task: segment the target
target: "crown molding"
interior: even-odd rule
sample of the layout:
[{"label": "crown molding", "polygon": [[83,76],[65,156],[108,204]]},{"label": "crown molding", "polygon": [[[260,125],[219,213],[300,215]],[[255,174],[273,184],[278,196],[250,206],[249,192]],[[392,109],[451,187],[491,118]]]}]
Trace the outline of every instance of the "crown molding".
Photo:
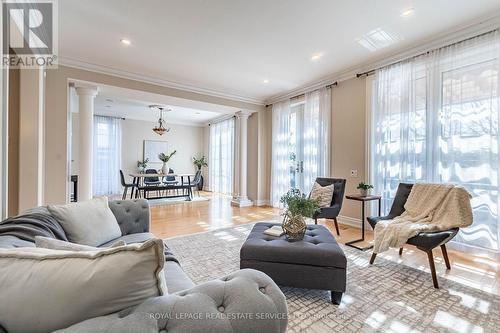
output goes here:
[{"label": "crown molding", "polygon": [[174,89],[221,98],[258,105],[264,105],[264,100],[248,96],[243,96],[236,94],[228,93],[176,82],[145,75],[101,65],[91,63],[76,59],[60,56],[58,59],[58,64],[64,66],[85,70],[107,75],[123,78]]},{"label": "crown molding", "polygon": [[461,25],[440,34],[436,34],[431,38],[424,39],[418,42],[415,46],[383,55],[374,60],[356,65],[341,71],[331,74],[320,79],[281,94],[274,95],[265,101],[266,106],[307,92],[312,91],[333,83],[355,78],[357,74],[373,70],[408,58],[423,53],[458,42],[492,30],[500,28],[500,11],[496,11],[490,14]]}]

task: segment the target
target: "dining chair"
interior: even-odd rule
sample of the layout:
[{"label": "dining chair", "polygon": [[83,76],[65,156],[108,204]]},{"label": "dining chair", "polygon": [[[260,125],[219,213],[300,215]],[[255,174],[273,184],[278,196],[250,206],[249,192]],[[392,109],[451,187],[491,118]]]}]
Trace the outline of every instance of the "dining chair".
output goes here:
[{"label": "dining chair", "polygon": [[[144,180],[145,187],[159,187],[160,184],[161,186],[161,182],[158,176],[153,176],[151,177],[145,177]],[[158,173],[157,170],[153,169],[148,169],[144,172],[147,174],[156,174]],[[159,190],[157,190],[157,196],[160,196]],[[144,189],[144,191],[147,191],[147,189]]]},{"label": "dining chair", "polygon": [[[166,175],[168,176],[164,177],[163,183],[167,186],[172,185],[177,185],[179,182],[176,178],[175,176],[170,176]],[[169,169],[169,174],[174,174],[174,170],[170,168]],[[166,192],[170,191],[169,190],[167,187]],[[176,193],[178,190],[179,189],[176,189]]]},{"label": "dining chair", "polygon": [[199,197],[200,195],[200,194],[198,186],[200,184],[201,180],[202,173],[201,170],[198,170],[196,173],[194,178],[193,181],[188,184],[190,188],[192,188],[194,187],[198,194]]},{"label": "dining chair", "polygon": [[130,200],[131,199],[133,198],[134,190],[136,187],[136,185],[132,183],[126,183],[123,171],[121,170],[119,170],[120,174],[121,185],[122,185],[124,189],[123,188],[122,200],[125,200],[127,196],[128,189],[131,188]]}]

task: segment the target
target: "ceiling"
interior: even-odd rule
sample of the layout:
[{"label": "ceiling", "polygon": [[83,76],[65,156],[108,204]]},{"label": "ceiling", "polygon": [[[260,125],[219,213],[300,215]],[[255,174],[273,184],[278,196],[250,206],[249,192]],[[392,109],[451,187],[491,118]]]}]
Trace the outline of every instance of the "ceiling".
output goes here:
[{"label": "ceiling", "polygon": [[[356,65],[380,59],[385,56],[410,47],[420,42],[493,13],[500,12],[500,0],[379,0],[375,1],[357,0],[192,0],[186,1],[164,0],[133,1],[113,0],[65,0],[59,2],[59,53],[62,63],[75,64],[133,74],[148,78],[254,101],[263,101],[271,97],[297,88]],[[408,8],[414,8],[413,14],[407,17],[400,16]],[[124,45],[119,41],[124,38],[130,40],[130,45]]]},{"label": "ceiling", "polygon": [[[141,91],[99,84],[99,92],[94,101],[94,113],[98,115],[117,117],[128,119],[157,122],[159,115],[159,111],[150,109],[149,105],[160,105],[171,111],[165,113],[165,118],[167,123],[171,123],[195,126],[203,126],[212,121],[222,117],[236,113],[239,109],[231,107],[168,96]],[[70,90],[71,105],[72,112],[78,112],[78,97],[74,88]],[[73,85],[81,85],[84,83],[77,81],[72,81]]]}]

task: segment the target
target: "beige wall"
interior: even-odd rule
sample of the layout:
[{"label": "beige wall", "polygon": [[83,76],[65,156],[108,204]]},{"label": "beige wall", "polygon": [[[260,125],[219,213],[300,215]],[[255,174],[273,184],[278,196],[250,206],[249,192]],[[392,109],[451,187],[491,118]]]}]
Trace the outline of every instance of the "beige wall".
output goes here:
[{"label": "beige wall", "polygon": [[45,143],[46,147],[45,154],[45,203],[66,203],[68,188],[68,175],[69,165],[68,154],[70,147],[68,136],[69,121],[68,112],[68,85],[70,80],[78,80],[136,90],[205,102],[256,111],[263,110],[263,106],[195,93],[160,86],[79,69],[62,66],[55,70],[47,70],[46,85],[46,99],[45,120],[47,128],[45,135]]},{"label": "beige wall", "polygon": [[19,178],[19,119],[20,85],[20,69],[9,69],[9,90],[8,137],[8,206],[7,213],[9,217],[18,214]]},{"label": "beige wall", "polygon": [[[366,144],[366,123],[365,119],[366,111],[366,87],[365,78],[354,78],[349,80],[343,81],[336,86],[332,88],[332,131],[331,154],[331,177],[342,178],[347,179],[346,194],[359,192],[356,189],[358,183],[365,180],[365,168],[366,162],[365,158]],[[361,208],[360,203],[344,199],[343,205],[340,215],[355,218],[361,218]],[[353,178],[349,175],[351,170],[357,170],[358,174],[358,178]]]}]

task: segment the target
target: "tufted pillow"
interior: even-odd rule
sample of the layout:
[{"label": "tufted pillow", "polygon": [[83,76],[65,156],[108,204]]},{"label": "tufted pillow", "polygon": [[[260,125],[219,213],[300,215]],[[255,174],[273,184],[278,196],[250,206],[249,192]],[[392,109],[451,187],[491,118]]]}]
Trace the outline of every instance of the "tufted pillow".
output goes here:
[{"label": "tufted pillow", "polygon": [[62,205],[53,205],[47,207],[51,214],[58,220],[65,232],[69,241],[79,244],[87,245],[95,247],[122,236],[122,233],[115,216],[108,205],[108,200],[105,196],[87,201]]},{"label": "tufted pillow", "polygon": [[330,207],[331,204],[334,191],[334,184],[333,184],[326,186],[321,186],[319,183],[315,182],[311,191],[310,198],[318,201],[320,207],[323,208]]}]

